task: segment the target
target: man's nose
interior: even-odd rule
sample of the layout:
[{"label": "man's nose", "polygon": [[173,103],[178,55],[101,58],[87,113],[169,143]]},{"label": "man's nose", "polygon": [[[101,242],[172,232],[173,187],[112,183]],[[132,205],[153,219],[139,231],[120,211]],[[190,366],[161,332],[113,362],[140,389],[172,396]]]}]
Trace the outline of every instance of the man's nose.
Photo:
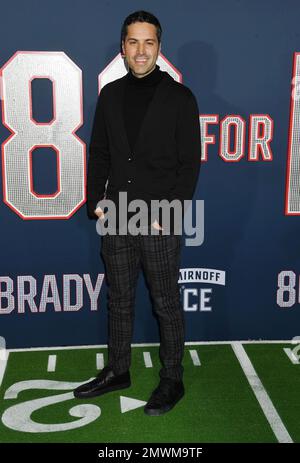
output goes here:
[{"label": "man's nose", "polygon": [[145,44],[141,43],[139,43],[138,48],[138,53],[141,55],[143,55],[145,51]]}]

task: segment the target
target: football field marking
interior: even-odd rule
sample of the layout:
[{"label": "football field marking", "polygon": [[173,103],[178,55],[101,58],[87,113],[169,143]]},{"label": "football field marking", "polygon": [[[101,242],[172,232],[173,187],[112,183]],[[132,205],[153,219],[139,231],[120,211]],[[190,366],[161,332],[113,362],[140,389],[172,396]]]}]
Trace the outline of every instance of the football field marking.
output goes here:
[{"label": "football field marking", "polygon": [[290,436],[281,419],[272,402],[258,376],[244,348],[240,342],[232,342],[232,348],[239,362],[250,385],[258,401],[267,420],[279,443],[294,443]]},{"label": "football field marking", "polygon": [[144,361],[146,368],[149,368],[153,367],[152,361],[151,357],[150,352],[143,352]]},{"label": "football field marking", "polygon": [[283,349],[286,354],[289,358],[292,363],[295,364],[300,364],[298,357],[296,356],[290,348],[285,348]]},{"label": "football field marking", "polygon": [[192,361],[194,366],[201,366],[201,364],[199,356],[197,351],[195,350],[189,350]]},{"label": "football field marking", "polygon": [[97,370],[102,370],[104,367],[104,358],[103,353],[97,353],[96,356],[96,366]]},{"label": "football field marking", "polygon": [[4,400],[16,399],[23,391],[35,389],[51,391],[51,395],[12,404],[4,412],[1,418],[2,422],[5,426],[18,432],[39,433],[61,432],[78,428],[85,426],[99,418],[101,414],[101,407],[90,404],[82,404],[71,406],[68,414],[76,420],[57,423],[41,423],[35,420],[32,416],[35,412],[46,407],[74,399],[74,391],[63,394],[52,394],[54,390],[63,391],[72,390],[85,382],[73,382],[46,380],[25,380],[13,384],[6,390]]},{"label": "football field marking", "polygon": [[2,355],[0,361],[0,387],[1,387],[4,376],[6,369],[8,361],[9,355],[9,351],[5,351],[6,356]]},{"label": "football field marking", "polygon": [[56,363],[57,357],[56,355],[49,355],[48,358],[48,362],[47,371],[50,372],[55,372],[56,367]]},{"label": "football field marking", "polygon": [[124,396],[120,396],[120,403],[121,413],[125,413],[125,412],[133,410],[141,407],[145,405],[147,402],[140,400],[139,400]]},{"label": "football field marking", "polygon": [[[107,349],[107,344],[92,344],[93,345],[57,346],[41,347],[37,347],[29,348],[31,347],[19,348],[14,348],[8,350],[11,352],[32,352],[41,351],[62,350],[60,351],[67,350],[96,349],[103,348]],[[233,341],[192,341],[188,342],[185,342],[185,346],[204,345],[231,345]],[[240,340],[239,342],[243,344],[285,344],[290,341],[284,340]],[[161,343],[132,343],[130,347],[159,347]]]}]

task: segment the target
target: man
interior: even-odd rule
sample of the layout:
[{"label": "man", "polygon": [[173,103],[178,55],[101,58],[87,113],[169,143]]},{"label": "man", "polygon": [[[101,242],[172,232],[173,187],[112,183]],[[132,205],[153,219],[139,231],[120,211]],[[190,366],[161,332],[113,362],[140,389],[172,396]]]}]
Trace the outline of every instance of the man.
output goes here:
[{"label": "man", "polygon": [[[138,11],[128,16],[124,22],[121,35],[121,49],[129,69],[127,75],[106,85],[99,94],[91,139],[88,172],[88,206],[89,216],[104,219],[105,215],[100,199],[113,199],[118,209],[118,193],[126,191],[129,200],[142,199],[149,205],[153,199],[179,200],[180,204],[192,198],[198,178],[201,157],[199,111],[195,97],[189,89],[176,81],[167,72],[162,72],[156,63],[161,47],[161,26],[156,17],[144,11]],[[160,415],[170,410],[184,395],[182,358],[184,353],[184,321],[178,282],[181,244],[181,237],[173,233],[174,226],[170,225],[169,234],[161,234],[163,229],[159,216],[149,225],[149,234],[105,234],[102,238],[102,254],[105,262],[108,285],[109,332],[108,351],[108,364],[94,380],[77,388],[74,392],[76,398],[85,398],[101,395],[107,392],[130,386],[131,343],[134,317],[134,301],[140,263],[143,267],[153,301],[153,307],[159,322],[161,340],[159,353],[162,365],[159,385],[153,392],[144,409],[147,415]],[[117,222],[116,231],[120,229],[121,224]],[[153,229],[159,231],[152,236]]]}]

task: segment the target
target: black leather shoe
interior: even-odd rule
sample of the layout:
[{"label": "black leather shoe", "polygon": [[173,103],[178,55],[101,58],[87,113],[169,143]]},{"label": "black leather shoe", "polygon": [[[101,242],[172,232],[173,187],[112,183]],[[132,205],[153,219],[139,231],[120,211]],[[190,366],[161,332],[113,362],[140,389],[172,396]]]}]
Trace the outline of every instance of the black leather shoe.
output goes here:
[{"label": "black leather shoe", "polygon": [[86,398],[98,396],[108,392],[129,387],[131,386],[130,373],[128,371],[120,375],[116,375],[110,367],[106,366],[97,376],[95,379],[76,388],[73,393],[76,398]]},{"label": "black leather shoe", "polygon": [[157,416],[169,411],[173,408],[176,404],[184,395],[184,386],[182,381],[177,381],[167,378],[161,378],[159,385],[153,392],[149,400],[144,408],[144,412],[148,415],[153,416]]}]

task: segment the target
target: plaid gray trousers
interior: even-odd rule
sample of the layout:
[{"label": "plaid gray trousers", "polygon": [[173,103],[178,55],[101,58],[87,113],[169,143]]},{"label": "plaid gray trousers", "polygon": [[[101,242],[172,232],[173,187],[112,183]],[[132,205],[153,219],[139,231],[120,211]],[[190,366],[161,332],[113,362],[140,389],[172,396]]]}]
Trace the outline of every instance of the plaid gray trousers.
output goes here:
[{"label": "plaid gray trousers", "polygon": [[101,251],[106,267],[105,271],[108,285],[108,318],[109,322],[108,353],[108,365],[112,367],[116,374],[120,374],[130,369],[131,359],[131,342],[133,333],[135,296],[140,267],[142,265],[152,300],[153,309],[157,316],[160,330],[160,344],[159,353],[162,366],[159,373],[160,377],[166,377],[181,381],[183,377],[183,370],[182,361],[184,353],[184,316],[181,304],[178,280],[179,275],[182,235],[165,235],[161,233],[157,235],[113,235],[107,234],[102,236],[102,242]]}]

